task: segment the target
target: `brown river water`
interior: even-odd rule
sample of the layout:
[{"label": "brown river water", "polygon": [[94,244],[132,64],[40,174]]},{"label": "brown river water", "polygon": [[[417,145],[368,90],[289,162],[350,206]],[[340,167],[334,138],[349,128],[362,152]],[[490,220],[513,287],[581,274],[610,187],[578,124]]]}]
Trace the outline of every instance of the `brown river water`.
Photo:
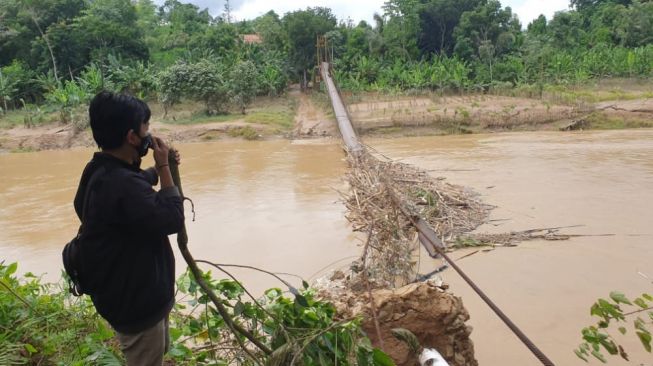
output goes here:
[{"label": "brown river water", "polygon": [[[565,233],[589,235],[614,234],[610,236],[585,236],[557,242],[536,241],[466,257],[458,263],[557,365],[585,365],[571,353],[580,340],[580,328],[592,323],[588,310],[593,301],[616,289],[633,296],[652,291],[653,282],[653,189],[653,129],[578,133],[526,133],[366,140],[379,152],[430,171],[434,175],[476,190],[486,203],[497,206],[491,216],[492,222],[478,230],[492,232],[563,226],[584,226],[565,229]],[[346,169],[342,151],[337,143],[273,141],[253,142],[225,142],[180,144],[184,193],[195,201],[196,220],[192,222],[189,204],[186,211],[191,250],[196,257],[222,263],[239,263],[310,278],[347,264],[347,259],[359,253],[359,240],[350,232],[338,191],[347,189],[342,180]],[[81,171],[93,150],[90,149],[0,155],[0,260],[18,261],[23,272],[44,273],[47,280],[59,279],[61,246],[75,234],[78,224],[71,203]],[[441,275],[455,293],[462,297],[471,315],[472,335],[480,365],[536,365],[540,364],[451,269]],[[267,276],[236,269],[232,271],[254,292],[279,284]],[[635,365],[653,365],[653,356],[644,352],[638,342],[625,338],[624,343]],[[440,263],[421,257],[421,265],[424,273]],[[178,272],[184,267],[178,254]],[[627,364],[614,358],[609,364]],[[298,279],[288,276],[289,280],[298,285]]]}]

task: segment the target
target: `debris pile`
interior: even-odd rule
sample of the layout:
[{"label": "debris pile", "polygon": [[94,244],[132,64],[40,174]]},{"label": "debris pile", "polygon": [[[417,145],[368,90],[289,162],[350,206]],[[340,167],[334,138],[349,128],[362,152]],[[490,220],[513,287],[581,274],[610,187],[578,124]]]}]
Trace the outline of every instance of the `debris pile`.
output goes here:
[{"label": "debris pile", "polygon": [[443,242],[473,230],[486,221],[491,207],[482,203],[472,191],[433,178],[423,171],[408,165],[377,157],[364,150],[360,153],[349,155],[350,170],[347,176],[350,188],[344,199],[348,212],[347,217],[355,231],[367,234],[367,239],[360,258],[352,264],[346,273],[338,271],[317,281],[314,285],[322,296],[335,304],[339,317],[363,316],[363,328],[374,344],[392,357],[398,365],[415,365],[420,356],[392,334],[398,327],[413,333],[422,347],[437,349],[452,366],[477,365],[474,355],[473,344],[469,337],[472,329],[464,323],[470,318],[461,299],[446,291],[447,286],[436,280],[415,283],[417,267],[413,257],[419,244],[413,220],[419,216],[430,225]]},{"label": "debris pile", "polygon": [[370,279],[380,287],[392,288],[412,282],[415,278],[415,264],[412,257],[418,245],[416,231],[411,222],[411,217],[420,217],[426,221],[443,241],[471,231],[486,221],[492,207],[482,203],[475,193],[462,187],[449,184],[440,179],[435,179],[423,171],[409,165],[375,157],[366,151],[356,155],[350,155],[349,162],[351,168],[348,174],[350,192],[345,198],[345,203],[348,210],[347,218],[352,223],[354,231],[366,233],[367,239],[360,262],[353,267],[366,268]]}]

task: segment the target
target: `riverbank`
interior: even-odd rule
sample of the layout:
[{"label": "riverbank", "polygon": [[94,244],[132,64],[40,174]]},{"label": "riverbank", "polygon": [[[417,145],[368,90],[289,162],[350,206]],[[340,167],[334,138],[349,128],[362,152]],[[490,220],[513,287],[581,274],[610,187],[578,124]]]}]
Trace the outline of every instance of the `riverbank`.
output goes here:
[{"label": "riverbank", "polygon": [[[434,93],[358,93],[342,92],[355,128],[360,135],[370,137],[389,137],[466,134],[512,131],[540,131],[643,128],[653,128],[653,85],[637,80],[610,80],[580,86],[548,87],[539,92],[528,89],[511,88],[483,94],[441,95]],[[287,95],[275,98],[257,98],[244,115],[237,113],[209,116],[202,113],[202,105],[195,103],[185,103],[174,107],[166,114],[161,104],[150,102],[152,111],[151,130],[173,143],[239,139],[254,140],[325,138],[340,138],[327,95],[315,92],[309,95],[300,93],[298,89],[291,89]],[[80,123],[60,124],[55,112],[39,112],[38,119],[30,115],[32,127],[25,126],[27,114],[20,111],[11,111],[0,119],[0,152],[19,152],[66,149],[73,147],[93,147],[94,143],[89,129],[85,127],[85,111],[82,107],[77,113]]]},{"label": "riverbank", "polygon": [[383,137],[464,134],[515,131],[542,131],[641,128],[653,127],[653,86],[641,80],[606,80],[578,86],[548,86],[539,91],[521,88],[498,89],[482,94],[444,95],[433,93],[412,95],[404,94],[393,95],[382,93],[343,93],[344,101],[348,105],[351,118],[360,134]]}]

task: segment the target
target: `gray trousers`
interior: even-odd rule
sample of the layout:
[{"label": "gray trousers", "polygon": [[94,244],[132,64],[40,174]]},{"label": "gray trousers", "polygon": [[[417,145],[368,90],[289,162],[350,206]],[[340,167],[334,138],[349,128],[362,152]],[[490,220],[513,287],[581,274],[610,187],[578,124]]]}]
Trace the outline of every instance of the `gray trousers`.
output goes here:
[{"label": "gray trousers", "polygon": [[163,356],[169,349],[170,344],[169,333],[169,320],[167,316],[152,327],[136,334],[125,334],[116,332],[116,337],[120,343],[120,347],[127,361],[127,366],[161,366],[163,363]]}]

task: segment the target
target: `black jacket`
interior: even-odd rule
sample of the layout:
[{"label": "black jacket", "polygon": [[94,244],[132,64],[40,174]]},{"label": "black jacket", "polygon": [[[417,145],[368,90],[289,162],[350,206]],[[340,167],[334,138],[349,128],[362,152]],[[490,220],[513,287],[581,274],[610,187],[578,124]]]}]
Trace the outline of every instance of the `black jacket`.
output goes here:
[{"label": "black jacket", "polygon": [[174,303],[174,256],[167,236],[181,230],[184,220],[183,203],[177,188],[173,187],[156,192],[152,187],[158,179],[154,170],[144,171],[106,153],[95,153],[83,172],[74,202],[76,212],[81,221],[83,210],[83,204],[86,188],[93,173],[99,171],[90,188],[86,216],[81,237],[81,280],[85,290],[89,293],[97,311],[120,333],[137,333],[154,325],[168,314]]}]

